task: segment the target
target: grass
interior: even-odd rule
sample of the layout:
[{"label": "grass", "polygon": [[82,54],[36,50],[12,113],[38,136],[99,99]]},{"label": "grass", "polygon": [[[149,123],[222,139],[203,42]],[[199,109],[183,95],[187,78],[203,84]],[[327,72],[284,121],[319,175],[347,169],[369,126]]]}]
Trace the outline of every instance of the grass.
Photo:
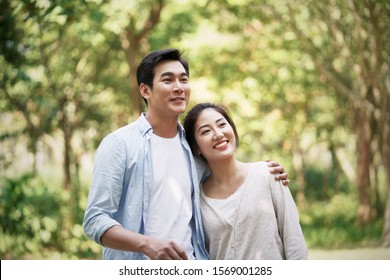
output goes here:
[{"label": "grass", "polygon": [[369,224],[360,228],[355,225],[358,204],[355,199],[351,199],[351,194],[338,194],[328,201],[313,202],[307,207],[300,211],[300,216],[301,224],[308,247],[312,249],[347,249],[363,247],[374,247],[379,246],[383,227],[383,218],[376,220]]}]

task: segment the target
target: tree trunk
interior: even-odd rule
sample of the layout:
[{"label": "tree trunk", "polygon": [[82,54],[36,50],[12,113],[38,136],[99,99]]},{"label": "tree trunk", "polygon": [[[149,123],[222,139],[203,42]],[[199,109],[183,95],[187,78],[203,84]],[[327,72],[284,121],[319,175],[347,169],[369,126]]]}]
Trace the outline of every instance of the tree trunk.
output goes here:
[{"label": "tree trunk", "polygon": [[358,140],[357,146],[358,154],[358,163],[357,182],[359,201],[358,211],[356,223],[358,227],[365,225],[370,221],[371,217],[371,194],[370,190],[369,169],[370,164],[371,160],[370,139],[370,131],[368,119],[367,112],[360,108],[357,115],[358,124],[357,128]]},{"label": "tree trunk", "polygon": [[132,100],[132,115],[134,119],[138,117],[139,117],[140,114],[142,110],[142,100],[137,81],[137,76],[136,78],[137,70],[137,58],[141,57],[140,52],[140,42],[135,40],[135,39],[134,40],[130,42],[134,43],[130,45],[130,53],[128,57],[127,56],[127,61],[129,68],[129,73],[130,93]]},{"label": "tree trunk", "polygon": [[70,125],[66,109],[67,104],[67,100],[68,99],[64,98],[60,100],[58,106],[59,110],[62,114],[59,120],[59,126],[63,134],[64,144],[63,154],[64,160],[63,158],[64,181],[64,189],[68,191],[71,189],[71,155],[72,149],[71,145],[72,129]]},{"label": "tree trunk", "polygon": [[386,206],[385,210],[384,219],[384,227],[382,235],[382,244],[386,247],[390,247],[390,179],[389,181],[390,175],[390,170],[388,166],[387,169],[387,186],[388,184],[387,193]]},{"label": "tree trunk", "polygon": [[384,217],[384,228],[382,234],[382,242],[384,246],[389,247],[390,245],[390,126],[389,122],[385,122],[388,124],[384,126],[383,131],[384,139],[383,144],[382,155],[385,169],[387,186],[387,196]]},{"label": "tree trunk", "polygon": [[158,0],[153,3],[150,8],[149,17],[145,21],[141,30],[136,30],[135,17],[130,17],[128,26],[122,31],[120,38],[121,44],[125,54],[127,63],[129,67],[129,79],[130,97],[132,101],[132,118],[134,119],[138,117],[142,110],[142,99],[139,90],[136,76],[137,66],[137,59],[139,59],[145,48],[148,48],[148,44],[147,39],[149,34],[158,23],[160,19],[161,12],[164,6],[164,0]]},{"label": "tree trunk", "polygon": [[136,58],[139,57],[139,49],[140,43],[139,39],[136,35],[134,29],[133,31],[130,26],[124,30],[121,34],[120,39],[123,50],[125,54],[127,64],[129,68],[129,96],[132,103],[131,108],[131,118],[134,119],[138,117],[141,112],[141,99],[138,87],[136,75],[136,71],[137,65]]},{"label": "tree trunk", "polygon": [[66,113],[64,111],[63,123],[64,143],[64,166],[63,164],[65,178],[64,179],[64,188],[69,191],[71,188],[71,150],[72,152],[71,143],[71,133],[67,119]]}]

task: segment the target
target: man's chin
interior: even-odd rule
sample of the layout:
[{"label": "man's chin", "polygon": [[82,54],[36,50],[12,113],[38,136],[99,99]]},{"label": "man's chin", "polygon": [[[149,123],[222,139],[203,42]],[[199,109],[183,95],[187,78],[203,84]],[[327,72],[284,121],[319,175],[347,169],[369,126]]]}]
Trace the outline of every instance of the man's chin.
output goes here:
[{"label": "man's chin", "polygon": [[183,105],[177,106],[175,106],[172,108],[176,113],[181,114],[185,112],[187,107],[187,104]]}]

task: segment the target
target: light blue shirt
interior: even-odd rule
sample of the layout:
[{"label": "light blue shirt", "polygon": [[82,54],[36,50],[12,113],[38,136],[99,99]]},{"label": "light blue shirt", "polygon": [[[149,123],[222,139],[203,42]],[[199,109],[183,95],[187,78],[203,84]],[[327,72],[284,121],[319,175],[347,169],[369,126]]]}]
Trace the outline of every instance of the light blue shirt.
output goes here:
[{"label": "light blue shirt", "polygon": [[[89,238],[102,245],[100,239],[104,232],[115,225],[120,225],[131,231],[144,234],[144,226],[148,216],[149,200],[153,182],[153,176],[150,141],[152,128],[142,113],[136,121],[111,133],[104,138],[97,149],[93,174],[83,225],[85,233]],[[203,229],[200,211],[200,199],[198,175],[204,171],[204,167],[200,165],[197,167],[186,139],[183,127],[178,122],[180,140],[189,162],[193,190],[192,194],[193,216],[191,221],[192,241],[195,257],[200,260],[208,259],[208,255],[205,249]],[[144,254],[119,250],[103,247],[103,259],[114,259],[123,260],[128,259],[137,260],[148,259]]]}]

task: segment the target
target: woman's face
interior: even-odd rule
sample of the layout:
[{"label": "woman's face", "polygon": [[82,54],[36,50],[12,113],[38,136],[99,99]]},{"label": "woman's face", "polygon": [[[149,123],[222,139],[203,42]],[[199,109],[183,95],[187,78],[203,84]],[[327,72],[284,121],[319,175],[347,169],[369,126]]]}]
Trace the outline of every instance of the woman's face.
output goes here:
[{"label": "woman's face", "polygon": [[198,148],[197,152],[203,155],[208,162],[217,161],[233,156],[236,146],[235,134],[231,126],[225,118],[218,112],[211,108],[209,108],[202,111],[195,124],[195,138]]}]

